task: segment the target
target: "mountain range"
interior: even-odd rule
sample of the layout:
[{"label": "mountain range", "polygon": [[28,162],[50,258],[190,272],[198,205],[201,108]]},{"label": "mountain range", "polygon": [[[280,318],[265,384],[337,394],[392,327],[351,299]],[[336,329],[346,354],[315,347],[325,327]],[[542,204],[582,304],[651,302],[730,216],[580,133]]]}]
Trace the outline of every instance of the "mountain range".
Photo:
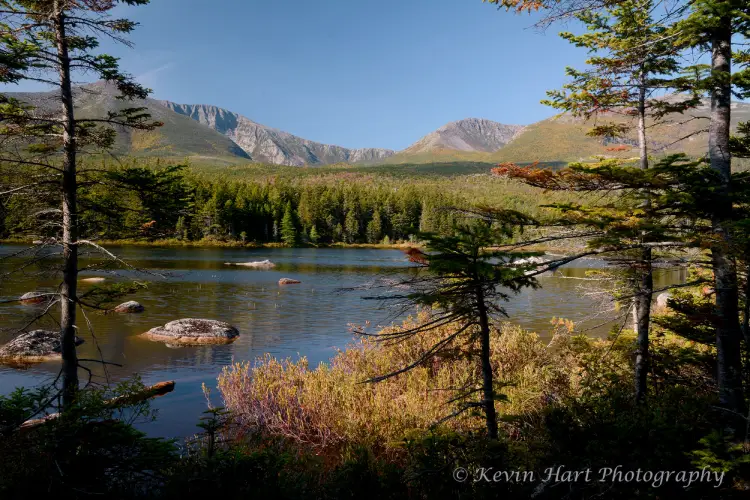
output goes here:
[{"label": "mountain range", "polygon": [[[234,164],[249,161],[292,166],[321,165],[340,163],[364,164],[436,163],[461,161],[484,162],[565,162],[583,160],[598,155],[629,157],[637,154],[635,136],[607,140],[586,135],[593,124],[564,114],[529,125],[508,125],[486,119],[470,118],[449,123],[426,135],[401,152],[378,148],[353,149],[310,141],[280,130],[265,126],[235,112],[211,105],[183,104],[149,98],[135,103],[118,100],[112,87],[101,82],[75,88],[79,113],[83,116],[94,116],[123,107],[141,106],[165,125],[153,132],[121,130],[116,147],[116,153],[136,156],[187,157],[200,161]],[[684,152],[695,156],[706,152],[709,104],[705,103],[697,109],[674,118],[668,123],[654,125],[649,128],[650,148],[653,153]],[[11,96],[40,108],[49,110],[56,106],[54,93],[6,93]],[[732,123],[750,121],[750,103],[735,102],[733,106]],[[628,119],[612,114],[606,120],[621,121]]]}]

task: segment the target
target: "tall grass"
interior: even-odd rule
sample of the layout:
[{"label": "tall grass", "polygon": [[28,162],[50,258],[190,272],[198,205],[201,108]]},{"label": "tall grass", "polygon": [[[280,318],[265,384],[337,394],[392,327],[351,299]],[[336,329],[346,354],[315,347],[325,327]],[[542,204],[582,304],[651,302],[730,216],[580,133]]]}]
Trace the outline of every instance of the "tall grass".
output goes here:
[{"label": "tall grass", "polygon": [[[461,432],[482,432],[482,419],[469,412],[447,419],[457,409],[456,396],[475,387],[480,377],[477,358],[468,354],[477,348],[470,343],[453,343],[450,351],[402,375],[374,384],[364,381],[406,366],[414,361],[440,338],[444,338],[451,330],[449,326],[396,343],[384,343],[369,337],[361,339],[335,355],[330,362],[311,369],[307,360],[278,360],[268,355],[255,362],[237,363],[224,369],[219,378],[219,387],[227,408],[232,411],[241,428],[268,436],[282,437],[320,452],[337,450],[344,446],[363,446],[388,456],[399,452],[397,444],[407,435],[433,428]],[[569,323],[558,321],[554,327],[554,338],[547,344],[538,335],[507,323],[495,325],[491,349],[493,370],[508,400],[496,402],[498,415],[521,417],[506,420],[506,432],[513,435],[514,427],[531,418],[550,402],[575,395],[588,366],[605,352],[604,342],[575,336]],[[386,329],[411,328],[415,323],[429,320],[425,312],[399,326]],[[612,362],[616,365],[627,364],[617,351]]]}]

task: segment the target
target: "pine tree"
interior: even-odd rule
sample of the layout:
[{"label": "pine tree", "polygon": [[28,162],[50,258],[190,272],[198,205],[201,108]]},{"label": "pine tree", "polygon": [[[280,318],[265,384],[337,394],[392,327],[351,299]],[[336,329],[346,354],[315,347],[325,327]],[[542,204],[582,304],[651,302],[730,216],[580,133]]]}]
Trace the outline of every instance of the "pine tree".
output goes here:
[{"label": "pine tree", "polygon": [[[585,48],[592,54],[584,71],[567,68],[567,74],[573,80],[562,89],[548,92],[549,99],[541,102],[588,120],[595,117],[596,123],[588,135],[603,137],[610,141],[624,138],[635,127],[639,154],[638,165],[643,169],[649,168],[649,150],[647,129],[664,122],[671,114],[683,112],[701,103],[698,95],[691,95],[668,99],[662,98],[665,90],[685,87],[684,78],[667,79],[664,75],[679,74],[678,52],[668,35],[672,27],[667,24],[670,18],[681,11],[663,13],[658,20],[653,19],[654,0],[628,0],[615,3],[601,12],[589,11],[578,12],[575,17],[587,27],[587,32],[581,35],[564,32],[560,36],[579,47]],[[633,305],[634,328],[637,333],[635,369],[635,395],[638,402],[645,399],[647,387],[650,317],[653,288],[652,248],[645,247],[637,251],[629,272],[634,290]],[[641,236],[644,243],[649,241],[650,235],[646,231]]]},{"label": "pine tree", "polygon": [[360,233],[360,225],[358,216],[357,212],[354,208],[350,208],[346,214],[344,227],[345,235],[347,243],[355,243],[358,241]]},{"label": "pine tree", "polygon": [[132,20],[112,18],[109,13],[120,4],[145,5],[150,0],[51,0],[41,1],[3,0],[0,4],[0,83],[12,84],[28,81],[42,82],[55,88],[58,109],[54,111],[34,108],[13,98],[0,95],[0,117],[5,143],[15,143],[19,148],[6,148],[1,161],[25,166],[29,170],[38,169],[45,172],[48,182],[59,182],[62,199],[60,243],[63,247],[63,279],[59,289],[62,362],[63,407],[68,408],[73,404],[78,387],[78,362],[75,345],[78,267],[78,248],[85,243],[79,240],[79,153],[88,148],[108,149],[114,145],[117,127],[129,127],[149,130],[160,124],[151,121],[141,108],[128,108],[109,112],[106,116],[82,118],[77,112],[73,81],[75,74],[90,72],[115,87],[123,99],[146,98],[149,92],[120,70],[117,59],[109,55],[95,54],[100,38],[128,43],[125,37],[137,26]]},{"label": "pine tree", "polygon": [[[741,334],[739,319],[739,295],[736,262],[731,250],[734,245],[732,223],[734,217],[732,199],[732,157],[730,144],[731,132],[731,99],[733,94],[741,98],[750,98],[750,51],[733,51],[732,44],[750,38],[750,3],[744,0],[697,0],[690,3],[691,9],[686,19],[678,24],[680,46],[691,49],[710,51],[710,76],[700,83],[702,89],[707,89],[711,99],[711,106],[708,147],[710,166],[718,175],[721,182],[717,189],[718,196],[713,206],[712,225],[714,234],[710,245],[716,293],[716,313],[719,319],[716,336],[719,394],[722,405],[735,412],[744,415],[746,407],[742,383]],[[733,61],[736,67],[733,73]]]},{"label": "pine tree", "polygon": [[309,233],[309,237],[310,241],[314,244],[317,244],[320,239],[320,237],[318,233],[315,225],[313,225],[310,229]]},{"label": "pine tree", "polygon": [[[731,131],[731,99],[733,94],[740,98],[750,98],[750,52],[746,50],[733,50],[733,43],[745,44],[750,35],[750,4],[745,0],[696,0],[689,2],[679,2],[685,9],[681,20],[670,35],[678,48],[710,54],[709,76],[686,83],[686,87],[706,92],[711,100],[708,153],[710,165],[721,181],[716,188],[718,194],[712,207],[712,221],[713,233],[709,238],[714,279],[716,315],[719,319],[716,336],[719,395],[722,406],[736,414],[746,414],[742,379],[741,344],[741,331],[739,323],[738,278],[735,257],[731,253],[735,245],[733,241],[732,160],[730,143]],[[558,20],[574,17],[576,13],[586,10],[593,11],[621,3],[622,1],[594,0],[483,0],[518,12],[546,11],[537,24],[545,27]]]},{"label": "pine tree", "polygon": [[295,246],[298,241],[298,232],[295,224],[294,215],[291,202],[288,202],[281,223],[281,227],[280,232],[282,241],[289,246]]},{"label": "pine tree", "polygon": [[[460,390],[454,400],[462,402],[454,416],[474,408],[481,408],[484,413],[488,437],[494,440],[498,439],[498,427],[495,402],[503,397],[498,394],[490,358],[491,324],[493,318],[507,314],[500,304],[525,287],[537,287],[534,271],[516,261],[531,254],[494,249],[507,241],[517,228],[514,224],[485,220],[471,220],[455,226],[452,236],[441,236],[431,233],[419,234],[426,250],[410,249],[407,253],[417,269],[413,275],[400,283],[398,287],[410,290],[406,295],[384,297],[431,309],[434,313],[427,323],[408,329],[401,329],[394,332],[376,335],[380,341],[397,341],[445,326],[454,326],[453,332],[426,350],[415,362],[394,372],[373,378],[370,382],[379,382],[398,375],[429,362],[437,355],[449,349],[456,349],[462,339],[468,347],[468,355],[477,356],[482,380],[476,386]],[[465,401],[478,393],[482,395],[479,401]],[[477,342],[480,349],[472,347]],[[358,333],[367,334],[361,328]]]},{"label": "pine tree", "polygon": [[367,241],[370,243],[377,243],[381,240],[382,236],[382,225],[380,212],[377,208],[373,213],[372,218],[368,223],[366,233],[367,231]]}]

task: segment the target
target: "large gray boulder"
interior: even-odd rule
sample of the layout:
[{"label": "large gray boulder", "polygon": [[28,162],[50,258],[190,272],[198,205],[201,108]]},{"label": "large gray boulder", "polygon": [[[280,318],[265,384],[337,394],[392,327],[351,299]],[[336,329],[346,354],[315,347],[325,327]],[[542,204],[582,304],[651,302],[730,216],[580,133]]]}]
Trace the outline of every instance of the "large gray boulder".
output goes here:
[{"label": "large gray boulder", "polygon": [[170,322],[163,326],[153,328],[142,335],[151,340],[160,341],[175,345],[225,344],[235,341],[239,335],[239,331],[233,326],[224,322],[213,320],[188,318]]},{"label": "large gray boulder", "polygon": [[658,295],[655,302],[656,302],[656,307],[659,308],[667,308],[668,306],[668,300],[672,298],[671,294],[667,292]]},{"label": "large gray boulder", "polygon": [[[35,330],[20,335],[7,344],[0,348],[0,360],[5,361],[30,362],[39,362],[51,359],[59,358],[61,354],[60,331]],[[77,346],[85,342],[76,336],[75,341]]]},{"label": "large gray boulder", "polygon": [[145,309],[143,305],[138,302],[134,301],[129,301],[116,306],[113,310],[114,312],[121,313],[142,313]]}]

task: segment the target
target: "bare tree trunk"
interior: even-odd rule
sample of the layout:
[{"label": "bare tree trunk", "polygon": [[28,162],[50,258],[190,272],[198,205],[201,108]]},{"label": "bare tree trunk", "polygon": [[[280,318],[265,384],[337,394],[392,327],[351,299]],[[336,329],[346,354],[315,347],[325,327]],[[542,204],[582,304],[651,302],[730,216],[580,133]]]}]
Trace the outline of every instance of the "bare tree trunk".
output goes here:
[{"label": "bare tree trunk", "polygon": [[639,165],[641,169],[649,169],[648,151],[646,129],[646,83],[644,70],[641,70],[641,75],[639,93],[638,114],[639,112],[638,129],[639,155]]},{"label": "bare tree trunk", "polygon": [[490,332],[488,312],[485,302],[485,295],[480,285],[476,289],[477,308],[479,313],[480,333],[482,374],[483,376],[483,403],[485,411],[487,429],[489,438],[494,440],[498,439],[498,427],[496,414],[492,366],[490,358]]},{"label": "bare tree trunk", "polygon": [[[637,335],[634,372],[635,392],[635,400],[642,403],[647,395],[647,386],[649,366],[649,340],[650,316],[653,288],[652,249],[643,247],[637,263],[637,274],[638,280],[634,303],[635,329]],[[638,129],[638,134],[640,161],[640,168],[645,169],[649,168],[648,151],[646,136],[646,91],[645,72],[641,71],[638,110],[639,114]],[[645,206],[650,207],[650,200],[645,200]]]},{"label": "bare tree trunk", "polygon": [[635,298],[636,324],[637,337],[634,375],[635,381],[635,397],[638,402],[644,401],[647,395],[647,384],[650,358],[649,345],[650,313],[653,291],[652,252],[650,248],[642,248],[638,266],[639,277],[638,290]]},{"label": "bare tree trunk", "polygon": [[717,377],[721,405],[744,415],[745,411],[741,370],[741,335],[739,322],[738,291],[736,264],[730,252],[732,238],[728,228],[732,213],[732,205],[729,197],[731,185],[731,156],[729,148],[731,101],[731,18],[727,16],[718,20],[719,27],[715,28],[712,37],[712,75],[715,80],[713,84],[709,136],[709,154],[711,168],[719,173],[722,183],[712,219],[712,228],[716,239],[711,248],[715,284],[717,323]]},{"label": "bare tree trunk", "polygon": [[63,122],[63,144],[62,209],[63,280],[60,291],[61,295],[61,337],[63,410],[70,408],[74,401],[79,384],[78,377],[78,363],[75,343],[76,329],[76,309],[78,262],[77,240],[78,234],[76,160],[76,149],[75,126],[69,56],[65,28],[65,15],[60,3],[56,0],[54,19],[58,58]]}]

